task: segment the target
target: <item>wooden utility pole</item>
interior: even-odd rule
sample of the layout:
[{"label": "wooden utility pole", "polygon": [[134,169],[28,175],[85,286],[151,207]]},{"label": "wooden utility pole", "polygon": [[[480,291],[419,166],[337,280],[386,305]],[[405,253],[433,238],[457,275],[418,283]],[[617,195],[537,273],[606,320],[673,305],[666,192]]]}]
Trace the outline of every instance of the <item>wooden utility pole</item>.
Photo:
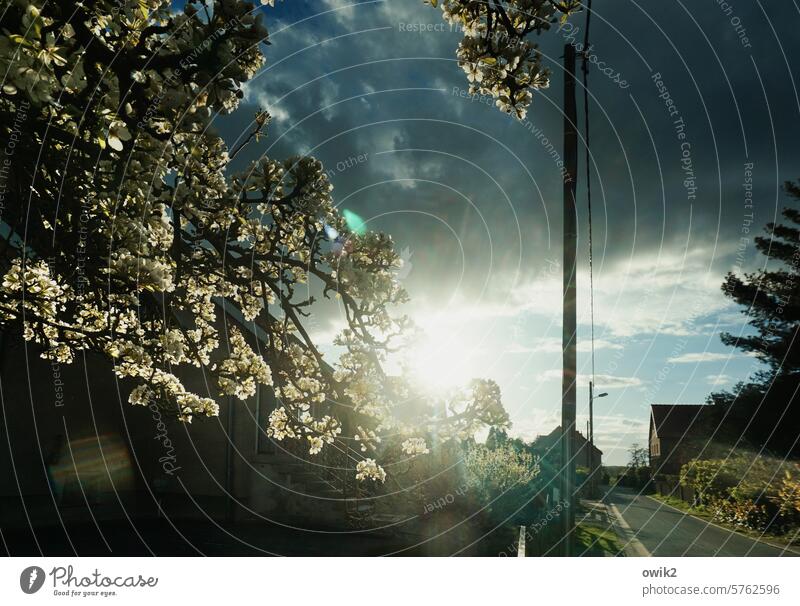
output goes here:
[{"label": "wooden utility pole", "polygon": [[587,437],[593,446],[593,401],[594,397],[593,392],[593,382],[589,380],[589,425],[588,430],[589,432]]},{"label": "wooden utility pole", "polygon": [[588,485],[589,489],[589,494],[591,498],[596,498],[595,481],[596,483],[594,459],[593,420],[593,402],[594,398],[593,389],[593,382],[589,380],[589,415],[587,436],[589,453],[589,481]]},{"label": "wooden utility pole", "polygon": [[574,46],[568,43],[564,46],[564,98],[563,147],[565,168],[563,178],[563,280],[562,377],[561,494],[561,499],[569,504],[563,517],[563,554],[568,557],[572,552],[572,539],[575,516],[575,464],[572,444],[576,421],[576,281],[577,225],[576,187],[578,156],[576,102],[575,93],[575,74],[576,54]]},{"label": "wooden utility pole", "polygon": [[590,424],[588,420],[586,422],[586,434],[587,438],[585,442],[586,442],[586,458],[585,456],[586,461],[586,465],[587,469],[591,469],[591,450],[589,446],[589,440],[588,436],[590,435]]}]

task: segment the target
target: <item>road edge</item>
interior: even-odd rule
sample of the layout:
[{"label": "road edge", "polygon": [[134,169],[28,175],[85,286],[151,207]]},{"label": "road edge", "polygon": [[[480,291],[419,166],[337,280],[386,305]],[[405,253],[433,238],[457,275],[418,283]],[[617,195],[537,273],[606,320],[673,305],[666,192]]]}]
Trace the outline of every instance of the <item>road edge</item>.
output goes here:
[{"label": "road edge", "polygon": [[610,511],[616,520],[615,531],[624,542],[623,549],[627,557],[651,557],[652,555],[637,538],[631,527],[625,520],[618,508],[612,503],[607,503],[608,510]]},{"label": "road edge", "polygon": [[661,506],[669,508],[684,515],[692,517],[701,522],[725,531],[732,534],[746,538],[758,543],[762,543],[771,547],[800,556],[800,551],[791,547],[759,538],[757,538],[738,532],[734,530],[697,516],[656,499],[649,495],[643,494],[639,496],[647,498]]}]

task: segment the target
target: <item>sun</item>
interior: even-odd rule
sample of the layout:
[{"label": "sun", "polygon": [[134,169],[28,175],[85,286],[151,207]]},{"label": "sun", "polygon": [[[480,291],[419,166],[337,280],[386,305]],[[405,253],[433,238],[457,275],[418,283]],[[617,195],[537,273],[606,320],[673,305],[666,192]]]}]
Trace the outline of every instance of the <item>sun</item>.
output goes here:
[{"label": "sun", "polygon": [[422,387],[434,392],[443,392],[467,385],[470,380],[480,375],[477,359],[480,349],[465,336],[450,329],[446,330],[435,326],[423,327],[422,333],[406,354],[406,364],[410,377]]}]

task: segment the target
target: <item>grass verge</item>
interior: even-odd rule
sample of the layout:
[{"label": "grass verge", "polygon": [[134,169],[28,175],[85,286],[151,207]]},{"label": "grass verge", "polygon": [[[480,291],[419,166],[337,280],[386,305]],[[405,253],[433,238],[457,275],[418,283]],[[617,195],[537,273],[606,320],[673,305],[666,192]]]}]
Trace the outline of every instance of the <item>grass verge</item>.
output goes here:
[{"label": "grass verge", "polygon": [[618,538],[612,529],[605,527],[582,522],[577,524],[574,536],[574,554],[586,557],[612,557],[623,555],[623,550]]}]

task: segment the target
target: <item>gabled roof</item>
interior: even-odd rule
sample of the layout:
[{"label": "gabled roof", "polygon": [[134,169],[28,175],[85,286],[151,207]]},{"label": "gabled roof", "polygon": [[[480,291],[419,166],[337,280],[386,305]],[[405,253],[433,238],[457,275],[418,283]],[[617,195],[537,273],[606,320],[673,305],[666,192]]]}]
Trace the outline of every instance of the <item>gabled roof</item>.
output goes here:
[{"label": "gabled roof", "polygon": [[706,433],[707,423],[712,406],[700,404],[651,404],[651,426],[655,426],[656,434],[658,438],[671,437],[683,438],[699,436]]},{"label": "gabled roof", "polygon": [[[551,449],[556,448],[561,437],[561,425],[557,425],[549,434],[544,435],[540,435],[530,444],[534,447],[542,449]],[[583,448],[588,443],[588,439],[577,429],[573,429],[573,442],[577,443],[577,449]],[[594,444],[594,451],[601,455],[604,453]]]}]

